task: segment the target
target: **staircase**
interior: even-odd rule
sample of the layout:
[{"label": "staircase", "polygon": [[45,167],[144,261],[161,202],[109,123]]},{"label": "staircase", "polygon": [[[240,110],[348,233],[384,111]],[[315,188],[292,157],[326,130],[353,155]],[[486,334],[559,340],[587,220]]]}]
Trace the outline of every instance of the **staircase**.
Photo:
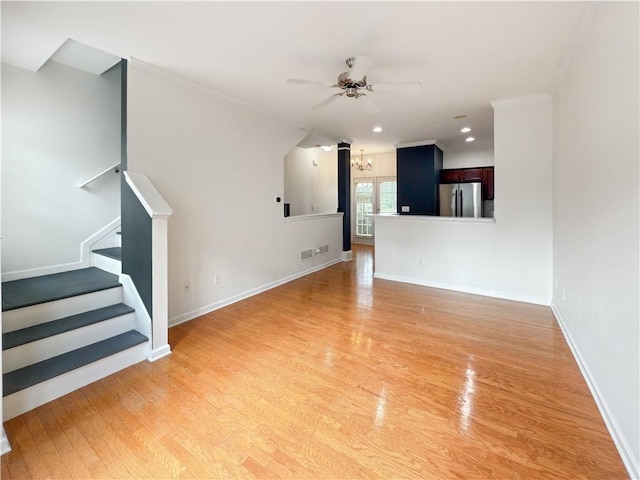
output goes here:
[{"label": "staircase", "polygon": [[[93,267],[2,283],[2,324],[4,420],[12,418],[99,379],[146,359],[150,350],[148,333],[137,317],[134,309],[123,303],[124,293],[118,275]],[[115,247],[101,253],[117,257],[119,248]]]}]

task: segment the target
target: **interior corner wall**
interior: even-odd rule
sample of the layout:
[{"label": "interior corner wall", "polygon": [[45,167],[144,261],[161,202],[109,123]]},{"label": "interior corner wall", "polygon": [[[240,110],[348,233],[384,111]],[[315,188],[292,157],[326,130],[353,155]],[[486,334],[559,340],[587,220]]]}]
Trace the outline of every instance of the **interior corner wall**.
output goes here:
[{"label": "interior corner wall", "polygon": [[309,148],[296,147],[284,157],[284,202],[289,203],[291,216],[325,213],[336,213],[337,209],[337,152],[327,152],[317,151]]},{"label": "interior corner wall", "polygon": [[[342,259],[342,219],[336,215],[316,220],[295,221],[283,217],[283,203],[274,200],[284,195],[284,158],[308,133],[245,106],[134,61],[128,65],[128,170],[145,173],[174,211],[168,222],[169,312],[170,324],[176,324],[315,268]],[[311,249],[321,244],[329,244],[329,253],[302,264],[300,255],[301,249]]]},{"label": "interior corner wall", "polygon": [[32,72],[2,63],[2,234],[2,275],[26,276],[48,273],[50,269],[62,266],[79,268],[81,243],[120,216],[119,179],[115,174],[104,177],[82,190],[76,186],[120,160],[120,78],[119,66],[99,76],[48,61],[38,72]]},{"label": "interior corner wall", "polygon": [[553,295],[553,305],[632,478],[640,478],[640,327],[639,158],[639,104],[639,6],[637,2],[601,2],[586,33],[554,94],[554,276],[557,281]]}]

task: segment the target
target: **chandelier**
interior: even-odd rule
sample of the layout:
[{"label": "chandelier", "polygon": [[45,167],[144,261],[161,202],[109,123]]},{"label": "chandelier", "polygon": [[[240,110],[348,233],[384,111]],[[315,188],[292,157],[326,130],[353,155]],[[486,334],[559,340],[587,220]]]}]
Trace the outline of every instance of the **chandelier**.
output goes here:
[{"label": "chandelier", "polygon": [[367,159],[365,163],[364,156],[364,149],[360,149],[361,154],[359,159],[356,160],[351,162],[351,167],[356,170],[362,171],[367,170],[372,170],[372,163],[371,159]]}]

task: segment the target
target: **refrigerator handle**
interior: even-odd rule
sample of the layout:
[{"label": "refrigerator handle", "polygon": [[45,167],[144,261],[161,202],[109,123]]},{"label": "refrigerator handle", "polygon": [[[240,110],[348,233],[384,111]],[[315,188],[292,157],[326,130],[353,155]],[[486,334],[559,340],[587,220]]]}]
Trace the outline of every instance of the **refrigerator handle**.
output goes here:
[{"label": "refrigerator handle", "polygon": [[463,215],[464,217],[463,210],[463,191],[461,190],[459,190],[459,212],[458,216],[462,217]]},{"label": "refrigerator handle", "polygon": [[457,189],[454,190],[455,198],[455,215],[456,217],[459,216],[459,205],[458,196],[459,190]]},{"label": "refrigerator handle", "polygon": [[454,189],[453,188],[452,195],[452,212],[453,216],[455,216],[457,211],[457,191]]},{"label": "refrigerator handle", "polygon": [[454,216],[456,215],[457,209],[457,190],[453,189],[452,191],[451,198],[451,210]]}]

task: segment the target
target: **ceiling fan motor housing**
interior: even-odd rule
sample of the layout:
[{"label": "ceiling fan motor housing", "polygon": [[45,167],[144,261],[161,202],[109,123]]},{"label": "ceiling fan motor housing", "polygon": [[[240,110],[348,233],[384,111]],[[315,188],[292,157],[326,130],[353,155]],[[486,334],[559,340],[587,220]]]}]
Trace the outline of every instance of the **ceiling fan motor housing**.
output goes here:
[{"label": "ceiling fan motor housing", "polygon": [[349,88],[364,88],[367,84],[367,79],[365,75],[362,79],[356,81],[350,78],[350,72],[344,72],[339,75],[337,84],[340,88],[344,89]]}]

